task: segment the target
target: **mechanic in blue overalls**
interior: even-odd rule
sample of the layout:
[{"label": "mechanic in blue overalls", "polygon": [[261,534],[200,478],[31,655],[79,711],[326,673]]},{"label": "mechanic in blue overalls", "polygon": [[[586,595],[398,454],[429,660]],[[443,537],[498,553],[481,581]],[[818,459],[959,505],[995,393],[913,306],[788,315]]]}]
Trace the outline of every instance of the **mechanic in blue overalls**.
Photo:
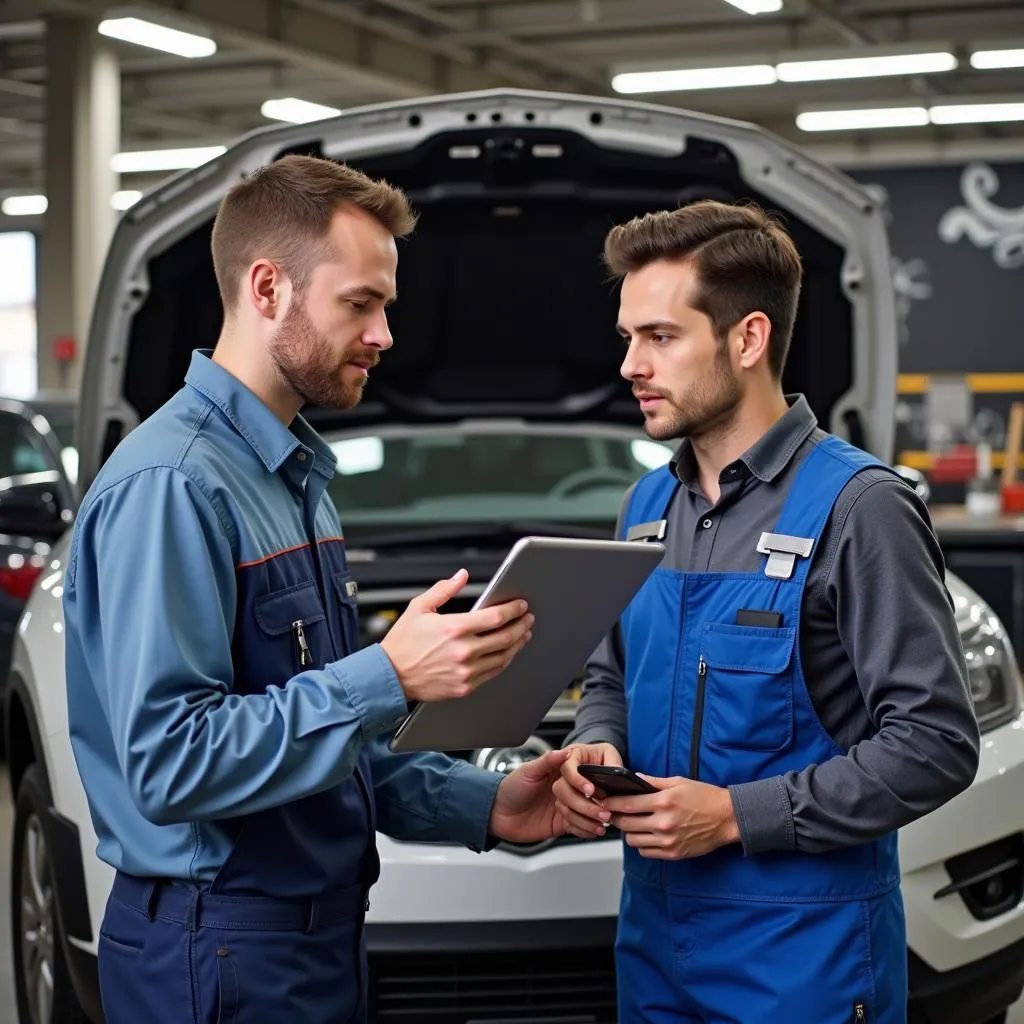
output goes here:
[{"label": "mechanic in blue overalls", "polygon": [[226,195],[213,228],[213,257],[226,315],[215,353],[195,352],[183,389],[123,441],[89,489],[75,526],[65,580],[68,703],[72,744],[98,837],[98,855],[117,870],[98,939],[101,991],[107,1024],[342,1024],[367,1018],[364,914],[379,868],[375,831],[412,841],[454,841],[482,851],[501,839],[532,842],[565,830],[555,815],[552,787],[566,753],[555,752],[505,777],[438,755],[392,755],[385,739],[414,701],[457,699],[501,670],[528,639],[532,618],[520,602],[460,616],[438,612],[466,583],[462,572],[415,598],[381,643],[357,649],[355,591],[336,512],[325,490],[336,468],[331,451],[298,413],[304,403],[346,409],[358,403],[369,371],[392,344],[384,308],[396,293],[396,238],[411,231],[414,219],[403,193],[329,161],[292,155],[255,172]]},{"label": "mechanic in blue overalls", "polygon": [[[894,1024],[906,1020],[907,956],[896,830],[968,788],[978,767],[979,734],[940,551],[921,500],[893,472],[853,446],[818,429],[805,398],[784,395],[781,385],[803,275],[798,251],[782,227],[754,207],[705,202],[614,227],[606,240],[606,262],[622,282],[619,328],[628,346],[621,372],[631,382],[651,439],[684,439],[669,464],[644,476],[625,498],[618,535],[637,541],[664,540],[667,554],[590,663],[567,762],[554,789],[575,835],[594,838],[610,823],[624,833],[625,871],[617,945],[621,1023]],[[580,762],[627,766],[647,777],[656,794],[613,797],[595,790],[575,769]],[[829,345],[827,316],[807,308],[804,344]]]}]

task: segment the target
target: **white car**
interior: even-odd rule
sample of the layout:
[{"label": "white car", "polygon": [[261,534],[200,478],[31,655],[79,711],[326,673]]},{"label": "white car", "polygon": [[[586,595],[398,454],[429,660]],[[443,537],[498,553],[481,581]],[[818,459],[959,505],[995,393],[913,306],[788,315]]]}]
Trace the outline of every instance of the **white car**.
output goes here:
[{"label": "white car", "polygon": [[[625,487],[670,452],[644,437],[628,386],[617,377],[622,348],[614,329],[617,299],[598,260],[607,226],[637,213],[699,198],[753,198],[784,215],[806,260],[807,276],[785,385],[806,394],[823,425],[888,459],[893,447],[897,336],[884,218],[870,197],[848,179],[752,126],[632,102],[503,90],[379,105],[312,125],[272,127],[248,136],[215,161],[168,181],[125,215],[110,246],[90,331],[78,422],[79,484],[85,489],[116,444],[179,387],[193,347],[213,347],[222,318],[208,248],[217,201],[238,176],[287,152],[310,152],[347,161],[406,188],[422,215],[417,233],[400,247],[399,301],[391,318],[396,340],[356,411],[313,416],[338,453],[340,474],[334,488],[360,590],[362,636],[367,643],[383,635],[412,595],[461,564],[471,571],[470,600],[517,538],[527,532],[610,535]],[[621,845],[614,837],[583,843],[569,839],[478,854],[452,846],[401,843],[379,836],[383,868],[368,920],[374,1022],[612,1021],[616,1018],[612,947],[620,886]],[[1024,982],[1024,723],[1019,672],[1002,626],[982,599],[950,574],[983,738],[980,770],[970,790],[900,834],[908,926],[912,1020],[958,1024],[1001,1020]],[[67,734],[61,599],[65,537],[26,607],[17,632],[6,710],[11,785],[16,799],[11,907],[20,1024],[101,1023],[96,970],[97,933],[112,876],[101,861]],[[460,752],[496,771],[562,742],[573,718],[572,685],[523,749]]]}]

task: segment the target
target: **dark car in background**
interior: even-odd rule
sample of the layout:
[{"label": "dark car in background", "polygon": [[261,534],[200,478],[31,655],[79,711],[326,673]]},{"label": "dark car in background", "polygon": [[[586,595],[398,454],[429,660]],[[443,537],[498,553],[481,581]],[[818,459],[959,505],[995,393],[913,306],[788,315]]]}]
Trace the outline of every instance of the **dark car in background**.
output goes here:
[{"label": "dark car in background", "polygon": [[0,687],[6,684],[12,639],[23,607],[36,580],[49,562],[52,546],[70,524],[75,510],[74,480],[77,474],[77,454],[74,443],[75,400],[60,393],[41,393],[31,400],[0,398]]}]

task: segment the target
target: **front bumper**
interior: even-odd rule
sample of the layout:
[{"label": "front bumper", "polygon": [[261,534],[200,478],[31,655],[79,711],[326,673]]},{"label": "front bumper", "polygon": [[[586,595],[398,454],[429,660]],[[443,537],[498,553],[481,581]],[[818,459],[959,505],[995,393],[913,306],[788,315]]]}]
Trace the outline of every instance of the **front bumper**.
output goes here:
[{"label": "front bumper", "polygon": [[1018,1000],[1024,987],[1024,940],[983,959],[945,973],[935,972],[910,950],[908,957],[908,967],[910,1000],[908,1024],[984,1024],[1001,1014]]},{"label": "front bumper", "polygon": [[[1024,715],[983,736],[979,770],[971,787],[942,807],[900,831],[900,857],[909,946],[925,967],[940,974],[981,963],[1024,940]],[[973,878],[978,880],[973,886],[964,885]]]}]

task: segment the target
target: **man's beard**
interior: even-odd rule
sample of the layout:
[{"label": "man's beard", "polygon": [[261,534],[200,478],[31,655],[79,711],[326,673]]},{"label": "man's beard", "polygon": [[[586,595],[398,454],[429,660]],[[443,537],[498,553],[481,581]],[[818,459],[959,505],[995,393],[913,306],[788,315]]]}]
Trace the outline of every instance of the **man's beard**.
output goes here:
[{"label": "man's beard", "polygon": [[315,327],[305,312],[297,295],[270,343],[270,354],[280,375],[287,384],[306,404],[342,410],[353,408],[361,399],[367,378],[361,376],[347,384],[343,376],[346,364],[357,358],[362,362],[376,366],[380,356],[373,350],[361,347],[358,352],[348,351],[336,355],[328,338]]},{"label": "man's beard", "polygon": [[645,430],[652,439],[662,441],[680,438],[701,439],[712,433],[727,429],[734,419],[742,397],[742,389],[738,378],[731,367],[726,346],[720,345],[713,365],[705,375],[691,385],[683,396],[677,400],[671,393],[647,386],[633,385],[637,390],[662,397],[670,409],[646,421]]}]

